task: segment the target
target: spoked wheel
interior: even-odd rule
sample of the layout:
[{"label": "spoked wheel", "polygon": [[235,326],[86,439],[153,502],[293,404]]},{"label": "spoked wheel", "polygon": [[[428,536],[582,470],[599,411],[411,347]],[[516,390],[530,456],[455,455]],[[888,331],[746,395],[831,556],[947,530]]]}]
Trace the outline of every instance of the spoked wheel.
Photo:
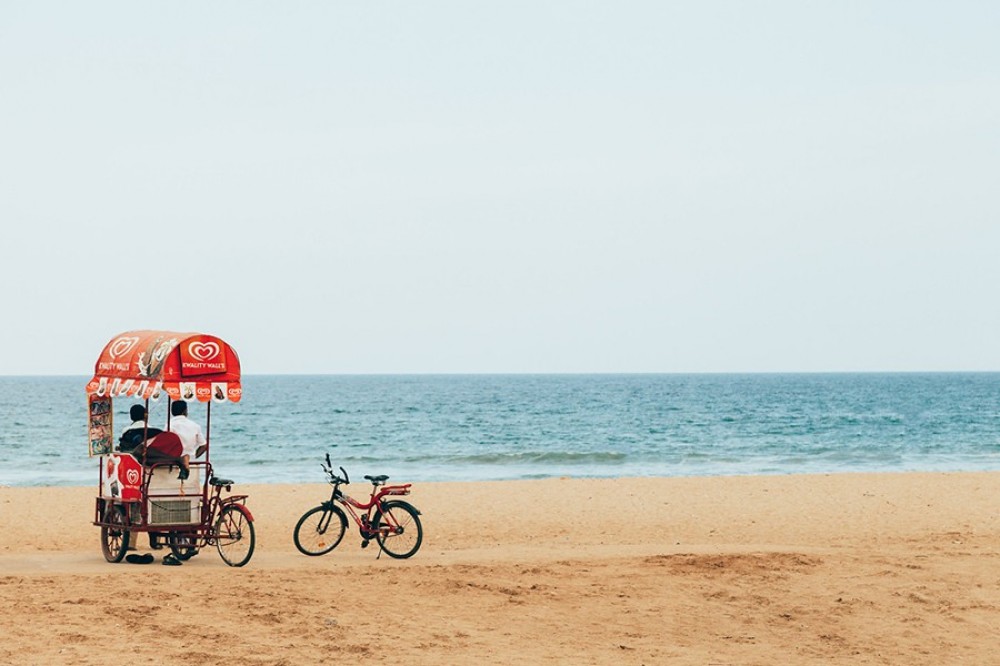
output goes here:
[{"label": "spoked wheel", "polygon": [[247,511],[240,505],[233,504],[223,507],[215,526],[216,546],[221,557],[229,565],[235,567],[241,567],[248,563],[252,556],[255,545],[255,532],[253,524]]},{"label": "spoked wheel", "polygon": [[175,557],[181,560],[186,560],[199,553],[195,546],[195,536],[189,533],[171,532],[167,536],[167,543]]},{"label": "spoked wheel", "polygon": [[101,539],[102,551],[107,561],[113,563],[120,563],[124,558],[129,546],[131,533],[127,528],[126,512],[122,506],[113,505],[106,508],[105,521],[110,524],[101,527]]},{"label": "spoked wheel", "polygon": [[318,506],[305,513],[299,520],[295,527],[293,536],[295,545],[299,551],[308,556],[318,556],[332,551],[341,541],[345,533],[347,525],[347,519],[341,508],[334,506],[330,507]]},{"label": "spoked wheel", "polygon": [[422,526],[419,517],[419,511],[408,503],[401,501],[391,501],[384,503],[383,511],[375,513],[372,523],[378,530],[376,540],[383,552],[394,558],[401,559],[409,558],[416,553],[422,542]]}]

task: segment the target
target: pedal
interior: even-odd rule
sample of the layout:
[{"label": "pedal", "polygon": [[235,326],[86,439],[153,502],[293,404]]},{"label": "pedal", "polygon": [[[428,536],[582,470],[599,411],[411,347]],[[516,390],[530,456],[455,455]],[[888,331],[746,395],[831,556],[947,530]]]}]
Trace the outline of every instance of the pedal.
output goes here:
[{"label": "pedal", "polygon": [[369,544],[369,540],[363,540],[361,543],[361,547],[362,549],[366,548]]}]

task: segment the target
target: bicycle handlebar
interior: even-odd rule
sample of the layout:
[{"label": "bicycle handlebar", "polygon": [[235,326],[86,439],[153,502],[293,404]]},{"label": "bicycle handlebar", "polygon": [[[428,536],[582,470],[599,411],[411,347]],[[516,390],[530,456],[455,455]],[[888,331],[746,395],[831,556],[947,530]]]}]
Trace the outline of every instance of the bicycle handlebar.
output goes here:
[{"label": "bicycle handlebar", "polygon": [[325,457],[326,463],[321,466],[326,474],[330,475],[330,483],[337,484],[350,484],[349,476],[345,469],[342,466],[339,468],[343,476],[341,477],[333,473],[332,463],[328,452]]}]

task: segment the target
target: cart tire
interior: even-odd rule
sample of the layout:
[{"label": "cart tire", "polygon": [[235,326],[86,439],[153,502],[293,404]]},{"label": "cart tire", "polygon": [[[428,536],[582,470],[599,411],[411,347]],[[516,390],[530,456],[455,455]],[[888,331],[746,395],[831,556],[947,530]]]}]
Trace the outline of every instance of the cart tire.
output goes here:
[{"label": "cart tire", "polygon": [[223,508],[215,525],[215,538],[218,551],[221,557],[229,566],[242,567],[248,563],[253,554],[255,546],[255,531],[251,516],[242,505],[232,504]]},{"label": "cart tire", "polygon": [[295,545],[300,552],[308,556],[319,556],[330,552],[342,541],[348,524],[347,518],[343,511],[337,506],[317,506],[304,514],[295,525],[293,536]]},{"label": "cart tire", "polygon": [[[406,559],[415,554],[420,547],[422,540],[423,532],[418,510],[407,502],[396,500],[383,503],[382,510],[375,512],[372,521],[372,526],[379,531],[375,538],[383,552],[391,557],[399,559]],[[383,532],[386,527],[391,530],[387,533]]]},{"label": "cart tire", "polygon": [[128,550],[130,543],[131,532],[127,529],[127,521],[124,506],[109,504],[105,510],[105,518],[106,525],[101,526],[101,541],[102,551],[107,561],[113,563],[118,563],[123,560]]},{"label": "cart tire", "polygon": [[167,536],[167,543],[174,556],[183,561],[190,558],[188,551],[193,548],[196,554],[198,552],[194,545],[195,541],[194,535],[189,533],[170,532]]}]

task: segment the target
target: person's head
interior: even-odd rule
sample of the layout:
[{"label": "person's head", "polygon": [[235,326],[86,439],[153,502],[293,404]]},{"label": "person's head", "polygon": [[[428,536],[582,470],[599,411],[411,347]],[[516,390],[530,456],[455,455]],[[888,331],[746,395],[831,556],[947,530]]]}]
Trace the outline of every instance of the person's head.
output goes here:
[{"label": "person's head", "polygon": [[176,400],[171,405],[171,414],[174,416],[181,416],[187,414],[187,402],[183,400]]},{"label": "person's head", "polygon": [[145,421],[146,417],[146,410],[144,406],[140,404],[134,404],[130,409],[130,417],[133,422],[140,421]]}]

